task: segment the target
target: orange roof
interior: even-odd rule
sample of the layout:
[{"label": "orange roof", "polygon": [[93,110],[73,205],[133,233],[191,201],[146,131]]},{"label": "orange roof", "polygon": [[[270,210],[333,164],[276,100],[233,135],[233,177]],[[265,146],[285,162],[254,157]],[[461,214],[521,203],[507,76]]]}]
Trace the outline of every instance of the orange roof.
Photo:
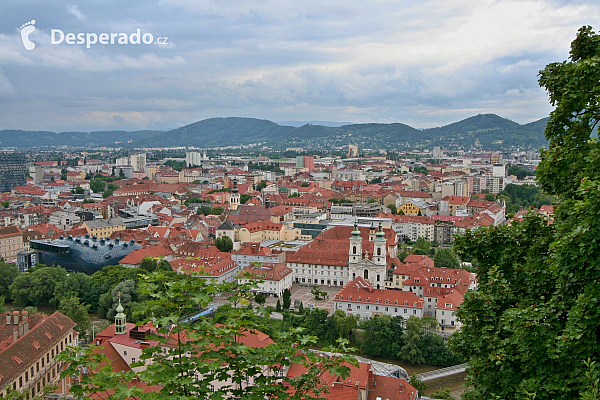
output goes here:
[{"label": "orange roof", "polygon": [[344,286],[334,297],[334,301],[352,302],[352,303],[401,305],[409,308],[423,308],[423,300],[412,292],[406,291],[383,289],[374,289],[369,282],[360,277],[358,277]]},{"label": "orange roof", "polygon": [[139,265],[144,258],[151,257],[162,257],[167,256],[172,254],[172,252],[164,247],[159,245],[154,245],[134,250],[126,256],[119,262],[122,266],[124,264],[131,265]]},{"label": "orange roof", "polygon": [[[239,277],[243,277],[246,273],[252,275],[258,279],[264,280],[275,281],[279,281],[281,280],[293,272],[291,268],[289,268],[284,265],[280,263],[260,263],[260,265],[251,264],[243,269],[243,270]],[[252,278],[251,276],[246,278]]]}]

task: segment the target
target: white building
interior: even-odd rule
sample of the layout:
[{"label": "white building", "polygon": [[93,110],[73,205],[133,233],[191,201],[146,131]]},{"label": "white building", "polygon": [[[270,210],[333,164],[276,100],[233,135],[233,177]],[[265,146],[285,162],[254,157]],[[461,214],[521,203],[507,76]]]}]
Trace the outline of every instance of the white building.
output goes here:
[{"label": "white building", "polygon": [[238,277],[238,281],[242,284],[253,282],[257,283],[257,287],[254,291],[271,295],[275,297],[281,297],[285,289],[290,289],[292,286],[292,270],[281,263],[253,263],[244,268]]},{"label": "white building", "polygon": [[355,223],[354,228],[345,226],[336,226],[324,231],[311,242],[294,253],[288,254],[286,258],[287,266],[294,270],[294,282],[312,285],[342,286],[360,276],[375,287],[384,287],[388,269],[395,269],[401,263],[397,258],[397,241],[395,232],[390,229],[383,230],[380,225],[378,231],[373,225],[371,228],[359,227]]},{"label": "white building", "polygon": [[336,294],[334,298],[334,310],[341,310],[348,314],[357,315],[361,318],[369,318],[381,315],[400,316],[407,320],[411,315],[419,318],[423,317],[423,300],[413,293],[404,291],[377,289],[373,288],[370,283],[359,277],[349,283]]},{"label": "white building", "polygon": [[130,158],[130,165],[133,167],[134,171],[145,171],[146,169],[146,153],[139,153],[141,154],[132,155]]}]

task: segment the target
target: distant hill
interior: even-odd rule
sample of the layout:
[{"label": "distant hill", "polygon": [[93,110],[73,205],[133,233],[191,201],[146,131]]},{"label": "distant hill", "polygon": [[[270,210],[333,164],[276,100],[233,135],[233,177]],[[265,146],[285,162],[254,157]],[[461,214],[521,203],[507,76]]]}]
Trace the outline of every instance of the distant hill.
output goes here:
[{"label": "distant hill", "polygon": [[546,144],[546,140],[544,134],[545,127],[548,119],[546,118],[525,125],[521,125],[517,123],[493,114],[480,114],[452,124],[437,128],[426,129],[422,132],[429,137],[433,143],[446,145],[450,144],[473,145],[477,139],[484,148],[491,148],[501,146],[505,147],[510,146],[527,146],[540,147]]},{"label": "distant hill", "polygon": [[207,147],[225,146],[266,142],[271,142],[287,135],[295,128],[281,126],[270,121],[250,118],[228,117],[226,118],[213,118],[204,120],[145,139],[145,143],[150,147],[167,146],[184,146]]},{"label": "distant hill", "polygon": [[279,124],[277,125],[296,127],[300,127],[308,124],[311,125],[318,125],[330,127],[338,127],[346,125],[352,125],[352,122],[345,122],[323,121],[280,121],[275,123]]},{"label": "distant hill", "polygon": [[162,133],[161,131],[153,131],[149,130],[128,132],[124,131],[77,132],[67,132],[57,133],[45,131],[2,130],[0,133],[0,147],[17,147],[22,148],[48,146],[70,146],[81,147],[110,146],[114,147],[116,143],[126,144],[129,141],[138,143]]},{"label": "distant hill", "polygon": [[519,124],[493,114],[485,114],[471,117],[442,127],[420,130],[402,123],[382,124],[377,123],[330,126],[307,124],[299,127],[283,126],[267,120],[237,117],[211,118],[165,132],[159,131],[137,131],[69,132],[57,133],[42,131],[31,132],[10,130],[0,131],[0,147],[74,146],[81,147],[111,146],[136,147],[177,147],[181,146],[210,147],[255,144],[261,143],[278,148],[301,147],[316,149],[320,148],[324,149],[356,143],[362,148],[409,148],[415,146],[445,146],[454,145],[470,148],[478,142],[484,148],[492,149],[512,146],[540,148],[546,144],[544,134],[547,118],[524,125]]}]

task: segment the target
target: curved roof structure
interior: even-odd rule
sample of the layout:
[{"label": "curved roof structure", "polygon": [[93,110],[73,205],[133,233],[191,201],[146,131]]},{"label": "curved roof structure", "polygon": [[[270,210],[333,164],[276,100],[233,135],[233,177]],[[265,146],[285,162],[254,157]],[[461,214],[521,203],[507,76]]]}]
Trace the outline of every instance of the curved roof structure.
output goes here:
[{"label": "curved roof structure", "polygon": [[133,240],[127,241],[123,241],[118,238],[114,239],[90,237],[90,235],[73,237],[71,236],[58,238],[51,242],[31,241],[31,248],[35,250],[39,256],[39,262],[49,266],[54,265],[59,265],[70,271],[90,273],[96,272],[106,266],[118,264],[124,257],[134,250],[142,248],[142,246]]}]

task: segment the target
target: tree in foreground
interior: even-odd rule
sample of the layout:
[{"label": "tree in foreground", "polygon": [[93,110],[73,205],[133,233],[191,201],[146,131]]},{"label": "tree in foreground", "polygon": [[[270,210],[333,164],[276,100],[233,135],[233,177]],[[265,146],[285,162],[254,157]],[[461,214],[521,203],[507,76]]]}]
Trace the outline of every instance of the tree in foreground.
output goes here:
[{"label": "tree in foreground", "polygon": [[[131,366],[148,365],[142,372],[113,372],[101,353],[95,352],[93,347],[87,349],[71,348],[60,354],[59,359],[67,363],[63,376],[80,376],[70,390],[79,399],[101,396],[117,399],[286,399],[320,398],[326,387],[319,378],[326,372],[346,378],[350,372],[346,362],[357,363],[347,356],[333,357],[321,357],[310,351],[303,351],[301,347],[315,345],[315,338],[303,334],[301,329],[295,329],[282,333],[275,342],[264,347],[248,347],[242,337],[252,335],[261,328],[254,310],[236,305],[245,303],[246,295],[251,296],[250,285],[213,284],[197,278],[184,275],[173,277],[158,271],[140,278],[139,289],[149,300],[140,305],[136,313],[147,317],[143,322],[153,321],[158,331],[148,338],[158,341],[156,345],[144,349],[139,361]],[[222,307],[213,318],[203,318],[191,323],[182,323],[183,318],[197,312],[198,307],[206,307],[217,293],[229,293],[229,307]],[[293,363],[306,367],[306,372],[295,378],[284,377],[282,371]],[[144,393],[138,387],[125,384],[137,380],[159,388],[156,392]],[[83,367],[90,373],[79,374]],[[345,349],[329,349],[337,352]]]},{"label": "tree in foreground", "polygon": [[572,44],[569,61],[550,64],[540,74],[540,83],[549,93],[551,102],[555,107],[546,126],[546,136],[550,141],[548,149],[542,152],[542,161],[537,170],[537,177],[543,189],[550,195],[557,196],[554,224],[534,216],[527,217],[523,222],[470,232],[458,240],[459,255],[473,256],[478,269],[479,286],[476,291],[468,291],[458,315],[464,327],[451,339],[455,349],[469,361],[468,379],[473,388],[467,399],[520,399],[534,396],[538,400],[578,398],[580,393],[589,392],[590,380],[586,376],[586,359],[597,360],[600,356],[600,229],[600,145],[595,130],[600,119],[600,37],[589,27],[582,27]]}]

